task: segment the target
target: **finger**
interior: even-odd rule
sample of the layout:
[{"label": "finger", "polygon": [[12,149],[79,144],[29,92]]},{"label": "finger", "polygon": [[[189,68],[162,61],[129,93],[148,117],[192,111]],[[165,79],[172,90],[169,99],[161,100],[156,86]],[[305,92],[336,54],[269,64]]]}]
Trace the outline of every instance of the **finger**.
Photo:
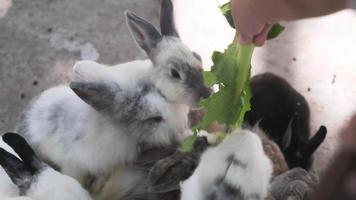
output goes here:
[{"label": "finger", "polygon": [[260,33],[255,36],[254,38],[254,42],[256,46],[263,46],[267,38],[269,32],[272,26],[273,25],[267,24],[266,24]]},{"label": "finger", "polygon": [[[266,24],[264,23],[255,23],[253,24],[251,23],[243,27],[243,29],[240,29],[240,33],[241,37],[239,37],[243,40],[241,44],[248,44],[253,43],[255,42],[255,38],[260,34],[264,32],[266,28]],[[267,32],[268,34],[268,29]]]}]

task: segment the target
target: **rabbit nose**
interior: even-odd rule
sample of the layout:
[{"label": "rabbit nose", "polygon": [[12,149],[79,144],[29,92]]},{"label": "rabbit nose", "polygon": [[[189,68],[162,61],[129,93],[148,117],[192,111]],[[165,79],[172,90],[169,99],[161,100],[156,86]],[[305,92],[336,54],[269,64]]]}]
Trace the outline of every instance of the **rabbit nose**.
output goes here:
[{"label": "rabbit nose", "polygon": [[204,98],[208,98],[210,96],[211,92],[209,89],[203,86],[199,89],[199,97]]}]

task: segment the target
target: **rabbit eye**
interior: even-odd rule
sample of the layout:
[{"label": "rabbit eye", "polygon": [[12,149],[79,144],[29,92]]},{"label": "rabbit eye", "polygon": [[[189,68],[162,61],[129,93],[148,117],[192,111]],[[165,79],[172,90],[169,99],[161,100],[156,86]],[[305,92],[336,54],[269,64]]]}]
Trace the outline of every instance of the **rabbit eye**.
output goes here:
[{"label": "rabbit eye", "polygon": [[180,75],[178,71],[174,69],[171,69],[171,76],[176,79],[180,79],[179,80],[181,79]]}]

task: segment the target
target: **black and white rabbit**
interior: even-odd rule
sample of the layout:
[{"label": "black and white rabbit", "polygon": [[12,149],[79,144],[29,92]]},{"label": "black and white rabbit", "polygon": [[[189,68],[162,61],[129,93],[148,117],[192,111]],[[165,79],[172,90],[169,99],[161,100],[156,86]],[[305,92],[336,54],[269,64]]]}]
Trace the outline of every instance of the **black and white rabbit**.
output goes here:
[{"label": "black and white rabbit", "polygon": [[205,200],[209,199],[214,200],[232,200],[236,199],[243,200],[264,200],[268,193],[269,185],[273,170],[271,161],[265,153],[263,147],[260,137],[256,134],[248,130],[237,130],[225,138],[223,142],[216,146],[208,149],[202,154],[199,164],[192,175],[181,184],[181,200]]},{"label": "black and white rabbit", "polygon": [[64,200],[62,199],[71,200],[90,200],[91,198],[86,190],[84,190],[80,184],[74,179],[68,176],[62,174],[56,171],[43,162],[41,160],[34,152],[26,140],[19,135],[14,133],[7,133],[2,136],[3,141],[0,141],[0,164],[3,168],[0,168],[0,199],[17,200]]},{"label": "black and white rabbit", "polygon": [[310,112],[308,104],[304,97],[298,92],[285,80],[271,73],[265,73],[254,76],[251,80],[252,97],[251,100],[251,110],[246,113],[244,121],[246,126],[253,126],[258,125],[261,129],[265,131],[268,136],[278,144],[282,151],[288,164],[289,168],[300,167],[308,170],[312,164],[312,155],[324,140],[326,136],[327,132],[326,128],[322,125],[314,135],[310,137]]},{"label": "black and white rabbit", "polygon": [[135,41],[146,53],[149,60],[131,62],[109,67],[90,61],[83,61],[76,64],[74,68],[75,80],[68,85],[55,87],[43,92],[26,110],[18,127],[18,132],[25,137],[35,150],[39,156],[55,166],[63,173],[73,177],[83,184],[93,177],[101,182],[105,180],[113,170],[134,160],[139,150],[139,144],[144,143],[152,145],[173,145],[181,142],[188,127],[188,109],[200,99],[209,95],[209,91],[203,84],[201,61],[197,55],[181,42],[174,25],[172,1],[168,0],[162,0],[161,7],[161,33],[153,25],[128,10],[125,14],[128,27]]}]

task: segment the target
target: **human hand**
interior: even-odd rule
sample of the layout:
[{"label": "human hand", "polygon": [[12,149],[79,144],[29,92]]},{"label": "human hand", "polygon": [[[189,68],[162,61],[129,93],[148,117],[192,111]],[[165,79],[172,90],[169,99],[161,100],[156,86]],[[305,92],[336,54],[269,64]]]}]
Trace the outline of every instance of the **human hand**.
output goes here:
[{"label": "human hand", "polygon": [[346,0],[297,0],[299,1],[291,0],[231,0],[232,14],[235,25],[239,33],[239,42],[242,44],[248,44],[253,43],[257,46],[262,46],[267,38],[268,33],[272,26],[282,20],[287,21],[319,16],[330,14],[338,11],[347,8]]},{"label": "human hand", "polygon": [[239,42],[242,44],[248,44],[253,43],[257,46],[262,46],[267,38],[268,33],[271,28],[273,24],[277,23],[280,19],[274,16],[276,15],[271,14],[272,11],[268,11],[265,9],[273,10],[271,5],[264,6],[263,4],[268,4],[264,2],[275,4],[272,2],[276,0],[266,0],[262,1],[252,0],[231,0],[232,13],[233,19],[239,33]]}]

